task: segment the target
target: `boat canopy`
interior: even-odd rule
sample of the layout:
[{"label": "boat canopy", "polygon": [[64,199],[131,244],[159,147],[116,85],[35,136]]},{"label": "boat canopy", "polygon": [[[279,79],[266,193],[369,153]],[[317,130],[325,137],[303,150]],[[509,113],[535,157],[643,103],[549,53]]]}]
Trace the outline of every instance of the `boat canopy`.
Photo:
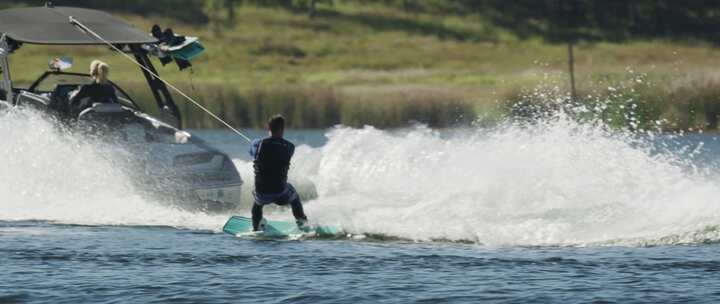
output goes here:
[{"label": "boat canopy", "polygon": [[158,43],[157,39],[148,34],[134,28],[123,21],[105,12],[89,9],[70,7],[57,7],[48,6],[44,7],[34,7],[0,10],[0,33],[16,41],[31,44],[60,45],[101,45],[105,43],[84,32],[70,22],[70,16],[81,22],[108,41],[114,44],[141,44]]}]

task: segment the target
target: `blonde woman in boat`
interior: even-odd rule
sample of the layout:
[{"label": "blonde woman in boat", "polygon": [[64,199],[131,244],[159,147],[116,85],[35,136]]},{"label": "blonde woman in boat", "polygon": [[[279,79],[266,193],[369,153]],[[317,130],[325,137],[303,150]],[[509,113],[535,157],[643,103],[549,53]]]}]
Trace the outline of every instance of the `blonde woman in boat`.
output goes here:
[{"label": "blonde woman in boat", "polygon": [[117,103],[118,101],[115,89],[108,79],[110,70],[109,65],[104,62],[97,60],[93,60],[90,66],[90,76],[92,77],[92,81],[90,84],[82,85],[70,99],[70,106],[78,113],[96,103],[106,103],[110,102]]}]

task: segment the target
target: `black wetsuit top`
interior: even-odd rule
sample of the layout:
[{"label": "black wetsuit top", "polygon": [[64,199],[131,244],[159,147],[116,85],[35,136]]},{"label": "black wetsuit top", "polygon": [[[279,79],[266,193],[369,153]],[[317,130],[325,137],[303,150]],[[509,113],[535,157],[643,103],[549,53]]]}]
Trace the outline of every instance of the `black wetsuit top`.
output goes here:
[{"label": "black wetsuit top", "polygon": [[91,84],[82,85],[78,93],[73,96],[70,102],[71,106],[75,107],[81,110],[82,109],[92,106],[93,103],[114,102],[118,102],[118,101],[114,87],[110,84],[91,83]]},{"label": "black wetsuit top", "polygon": [[261,193],[280,193],[285,189],[287,182],[287,176],[291,159],[294,153],[295,148],[294,144],[282,138],[275,138],[270,137],[254,141],[251,149],[251,153],[254,158],[255,186],[255,191]]}]

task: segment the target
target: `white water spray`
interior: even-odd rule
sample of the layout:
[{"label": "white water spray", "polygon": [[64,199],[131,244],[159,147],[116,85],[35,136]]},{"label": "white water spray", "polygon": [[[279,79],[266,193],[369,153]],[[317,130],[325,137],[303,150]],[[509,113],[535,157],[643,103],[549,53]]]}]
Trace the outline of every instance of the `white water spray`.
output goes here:
[{"label": "white water spray", "polygon": [[123,171],[122,162],[117,160],[122,152],[87,141],[62,130],[56,123],[36,112],[24,110],[15,110],[0,117],[0,137],[4,138],[0,151],[0,220],[46,220],[72,224],[103,225],[162,225],[208,229],[215,229],[224,221],[225,217],[203,215],[171,208],[146,199],[135,190],[131,178]]},{"label": "white water spray", "polygon": [[[524,245],[605,243],[626,240],[649,240],[701,230],[710,225],[720,224],[720,186],[712,178],[680,166],[684,161],[673,154],[652,154],[629,135],[615,134],[599,126],[578,123],[561,115],[528,128],[511,125],[491,131],[469,130],[445,138],[427,128],[417,128],[402,134],[392,134],[369,127],[360,130],[341,128],[329,132],[329,143],[317,152],[321,154],[315,179],[320,198],[308,205],[308,213],[325,223],[341,225],[349,231],[380,234],[420,240],[440,239],[453,240],[470,240],[486,244],[519,244]],[[673,242],[692,242],[696,240],[677,238]]]}]

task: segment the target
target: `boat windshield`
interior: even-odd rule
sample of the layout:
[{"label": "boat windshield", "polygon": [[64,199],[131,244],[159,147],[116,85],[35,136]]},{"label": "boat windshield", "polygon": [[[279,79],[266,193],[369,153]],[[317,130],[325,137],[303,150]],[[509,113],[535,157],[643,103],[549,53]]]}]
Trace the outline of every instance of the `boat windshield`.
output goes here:
[{"label": "boat windshield", "polygon": [[[51,93],[57,89],[64,90],[60,94],[67,96],[68,93],[82,85],[88,84],[92,82],[92,78],[88,75],[84,74],[68,73],[46,73],[37,80],[29,89],[31,91],[38,94],[47,93]],[[127,94],[114,83],[110,82],[114,88],[119,101],[125,106],[138,109],[139,108]]]},{"label": "boat windshield", "polygon": [[67,74],[50,74],[32,87],[34,92],[51,92],[55,89],[57,85],[81,85],[86,84],[91,82],[93,80],[91,78],[83,75]]}]

